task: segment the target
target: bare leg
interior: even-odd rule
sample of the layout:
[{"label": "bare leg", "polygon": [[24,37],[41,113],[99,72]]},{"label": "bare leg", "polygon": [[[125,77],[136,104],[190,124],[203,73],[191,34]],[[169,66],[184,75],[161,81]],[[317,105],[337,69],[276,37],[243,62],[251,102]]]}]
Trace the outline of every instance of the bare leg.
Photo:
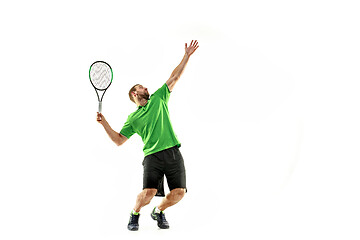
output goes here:
[{"label": "bare leg", "polygon": [[145,206],[150,203],[150,202],[155,195],[157,191],[157,189],[155,189],[145,188],[137,197],[136,204],[134,208],[134,209],[136,212],[140,212],[141,208]]},{"label": "bare leg", "polygon": [[186,189],[181,188],[177,188],[175,189],[174,189],[168,194],[166,196],[162,201],[158,208],[160,211],[164,211],[167,208],[174,205],[180,201],[184,196],[186,191]]}]

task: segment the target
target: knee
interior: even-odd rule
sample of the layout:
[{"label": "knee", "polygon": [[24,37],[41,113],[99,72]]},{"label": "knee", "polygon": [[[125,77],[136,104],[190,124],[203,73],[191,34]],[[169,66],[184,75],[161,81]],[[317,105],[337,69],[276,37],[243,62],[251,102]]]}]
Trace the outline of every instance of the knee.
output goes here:
[{"label": "knee", "polygon": [[145,198],[148,198],[152,199],[156,194],[157,193],[157,189],[144,189],[145,193]]},{"label": "knee", "polygon": [[140,194],[143,196],[141,196],[144,202],[144,204],[149,204],[153,197],[156,195],[157,189],[144,189],[142,193]]},{"label": "knee", "polygon": [[181,188],[177,188],[175,189],[174,189],[170,192],[173,194],[174,198],[178,199],[182,199],[185,195],[186,191],[186,189]]}]

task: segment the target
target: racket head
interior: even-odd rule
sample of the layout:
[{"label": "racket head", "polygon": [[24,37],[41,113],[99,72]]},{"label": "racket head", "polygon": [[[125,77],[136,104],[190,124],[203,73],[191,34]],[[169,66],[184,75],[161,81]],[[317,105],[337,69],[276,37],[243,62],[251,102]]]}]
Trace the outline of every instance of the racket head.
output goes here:
[{"label": "racket head", "polygon": [[113,73],[112,69],[110,65],[104,61],[96,61],[90,66],[89,73],[89,78],[91,83],[95,89],[100,91],[104,91],[111,85],[113,78]]}]

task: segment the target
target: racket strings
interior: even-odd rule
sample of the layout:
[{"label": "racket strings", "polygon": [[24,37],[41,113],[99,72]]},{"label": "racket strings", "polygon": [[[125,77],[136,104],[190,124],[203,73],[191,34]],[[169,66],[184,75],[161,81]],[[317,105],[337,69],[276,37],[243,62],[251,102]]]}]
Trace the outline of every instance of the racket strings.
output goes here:
[{"label": "racket strings", "polygon": [[99,62],[100,63],[95,63],[92,67],[90,71],[90,79],[93,84],[97,89],[102,90],[106,89],[110,84],[112,79],[112,72],[110,68],[107,64]]}]

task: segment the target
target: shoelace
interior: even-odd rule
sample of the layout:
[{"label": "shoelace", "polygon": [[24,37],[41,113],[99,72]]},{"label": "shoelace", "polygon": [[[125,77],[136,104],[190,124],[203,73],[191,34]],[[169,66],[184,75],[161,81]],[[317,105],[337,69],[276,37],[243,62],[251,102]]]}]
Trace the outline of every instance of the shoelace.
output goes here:
[{"label": "shoelace", "polygon": [[159,216],[164,223],[166,221],[165,214],[161,212],[159,215]]},{"label": "shoelace", "polygon": [[131,218],[130,222],[132,223],[136,223],[138,218],[138,215],[135,215],[131,214]]}]

